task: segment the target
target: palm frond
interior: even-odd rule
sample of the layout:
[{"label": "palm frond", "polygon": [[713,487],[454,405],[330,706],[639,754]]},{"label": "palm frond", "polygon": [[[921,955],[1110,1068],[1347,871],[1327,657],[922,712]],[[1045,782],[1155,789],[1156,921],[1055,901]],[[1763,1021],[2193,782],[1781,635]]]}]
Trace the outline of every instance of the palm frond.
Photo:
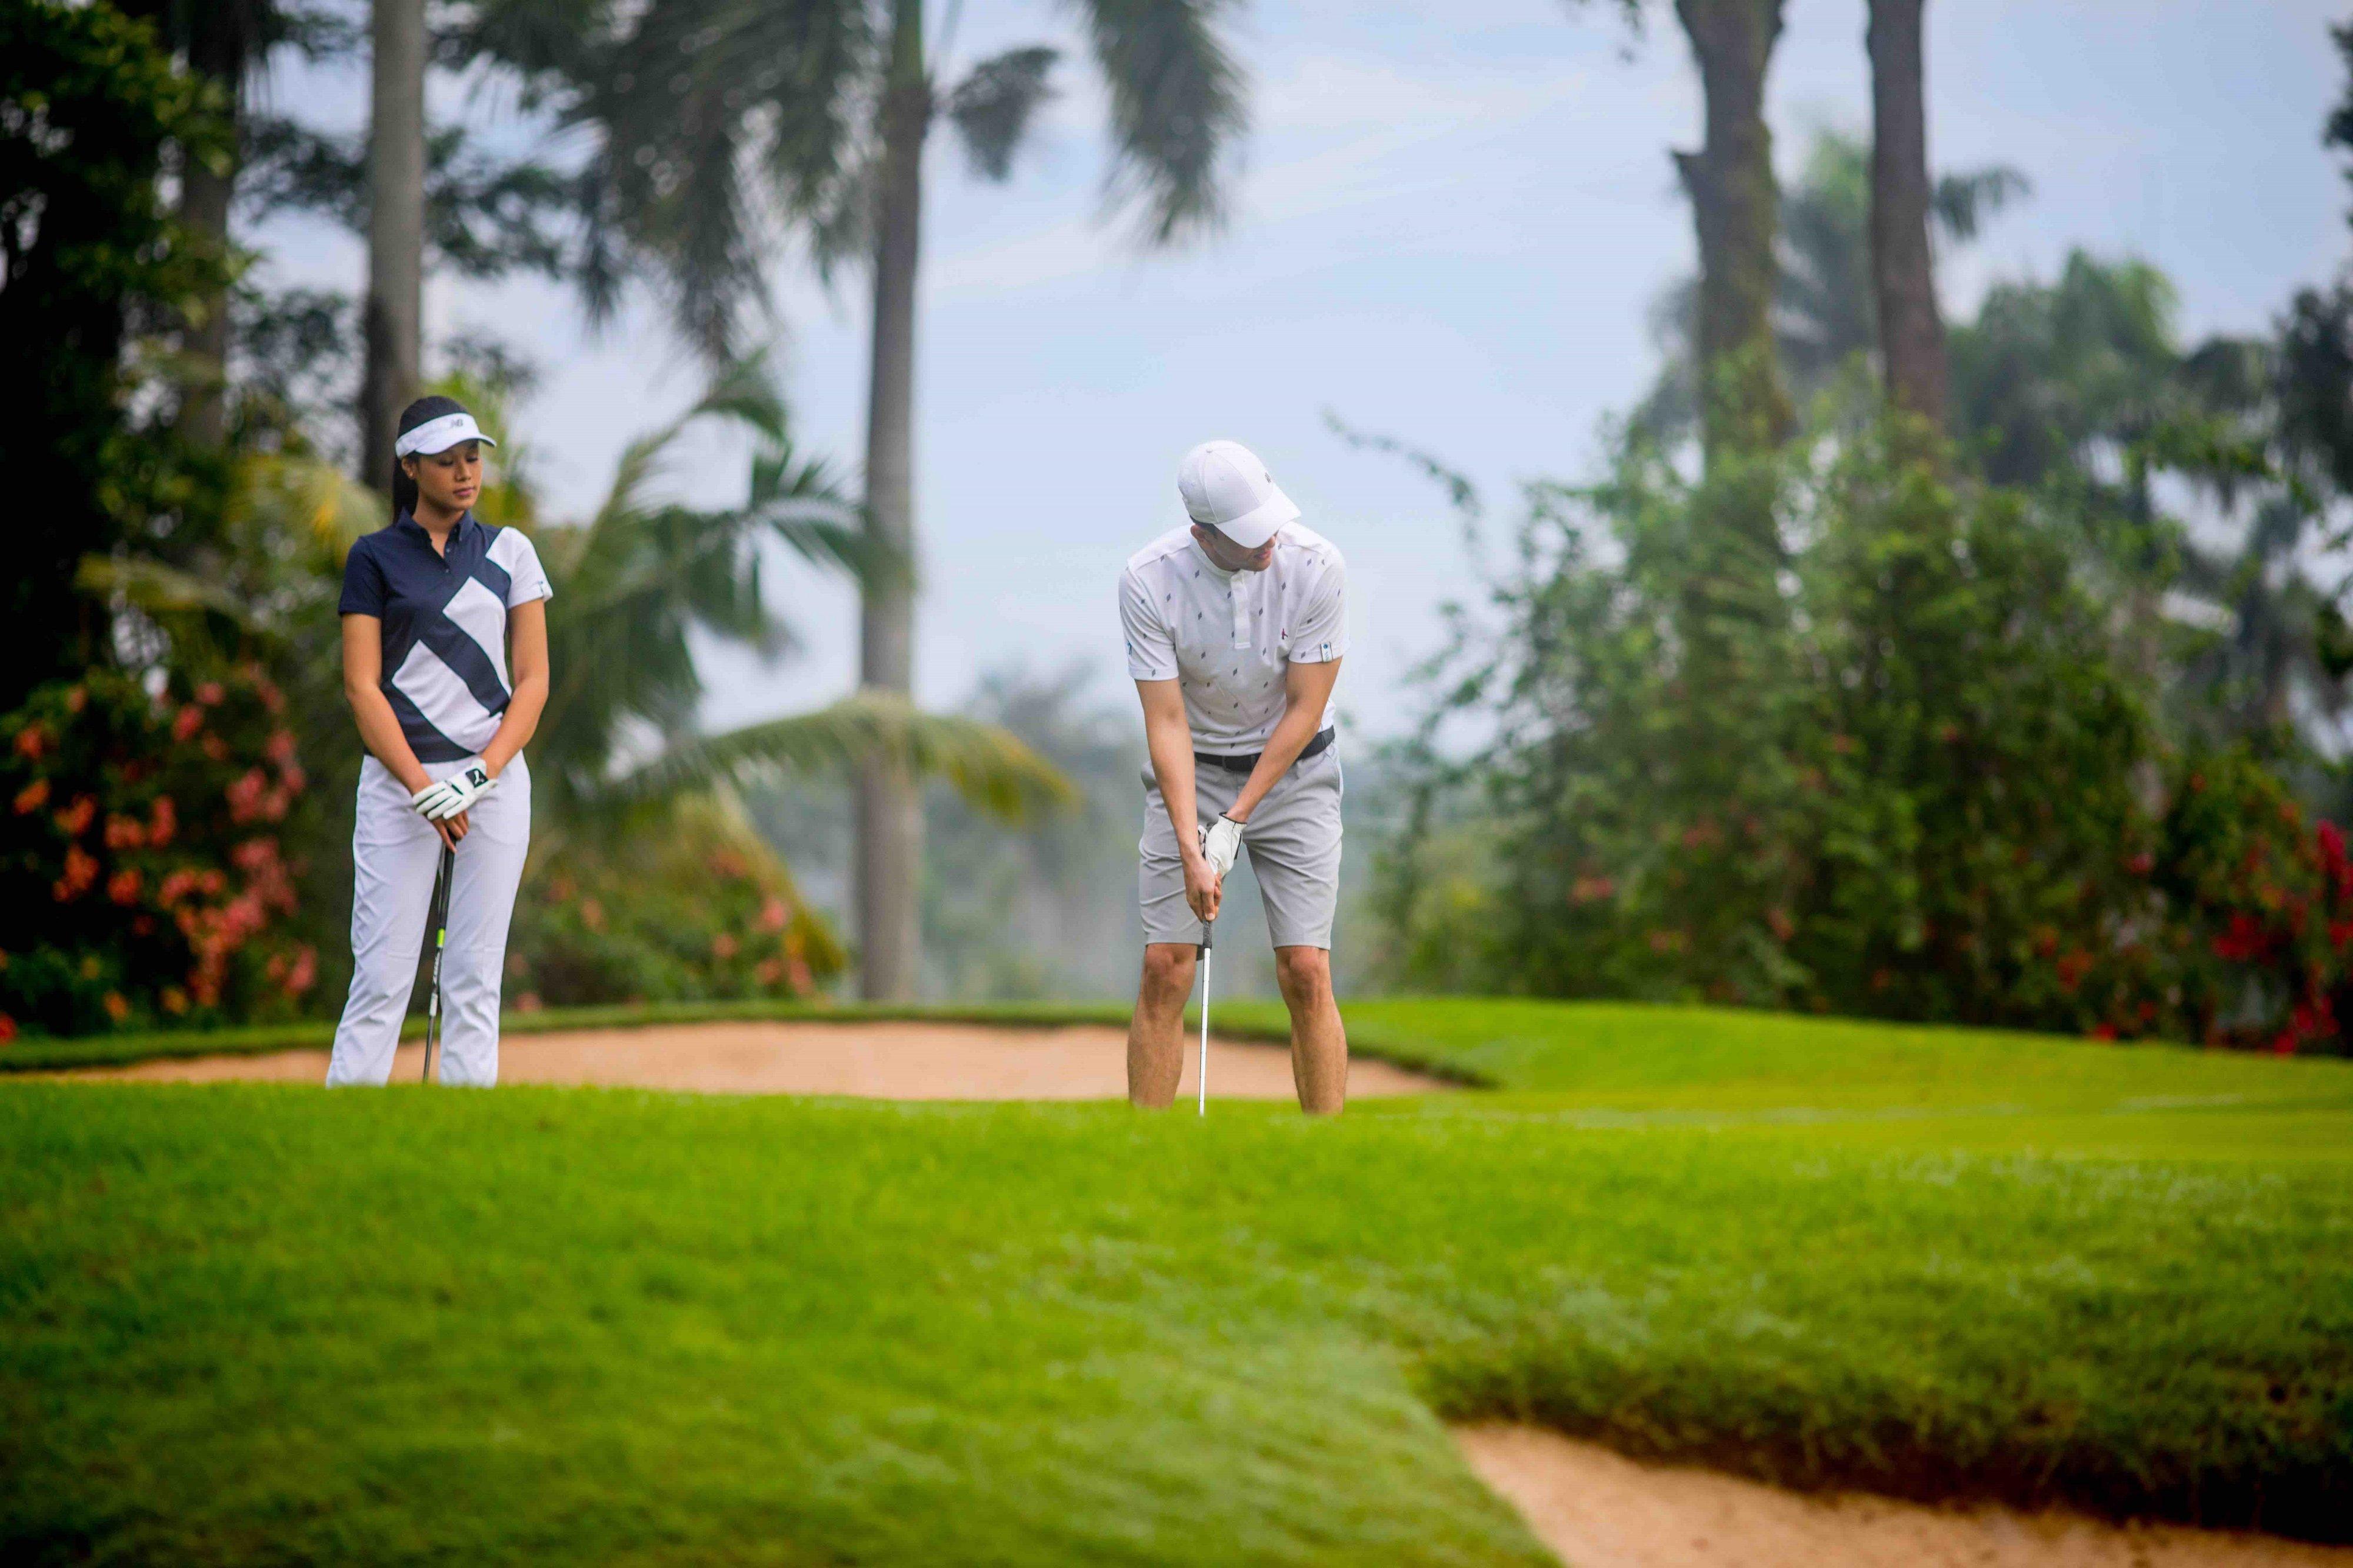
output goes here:
[{"label": "palm frond", "polygon": [[1151,244],[1165,245],[1215,227],[1223,218],[1226,169],[1248,121],[1244,75],[1215,25],[1234,0],[1075,0],[1110,91],[1114,153],[1105,195],[1113,206],[1139,200],[1145,208],[1145,236]]},{"label": "palm frond", "polygon": [[117,599],[153,617],[198,610],[219,614],[241,625],[251,621],[250,608],[244,599],[218,581],[145,557],[88,555],[79,563],[73,586],[83,594]]},{"label": "palm frond", "polygon": [[660,798],[776,772],[810,772],[843,768],[870,758],[893,758],[919,776],[944,778],[972,805],[1009,822],[1021,820],[1039,809],[1071,805],[1078,796],[1067,779],[1031,748],[1000,727],[960,717],[926,714],[901,697],[868,691],[817,711],[739,728],[720,735],[683,741],[601,793],[619,805]]},{"label": "palm frond", "polygon": [[1055,94],[1049,79],[1060,54],[1050,47],[1034,46],[1008,50],[978,63],[945,100],[944,111],[961,134],[972,169],[980,177],[1001,183],[1009,177],[1012,160],[1038,109]]},{"label": "palm frond", "polygon": [[1931,204],[1938,226],[1953,240],[1965,242],[1975,238],[1983,224],[2012,202],[2031,195],[2031,182],[2022,172],[2007,165],[1994,165],[1966,173],[1942,175],[1936,182]]}]

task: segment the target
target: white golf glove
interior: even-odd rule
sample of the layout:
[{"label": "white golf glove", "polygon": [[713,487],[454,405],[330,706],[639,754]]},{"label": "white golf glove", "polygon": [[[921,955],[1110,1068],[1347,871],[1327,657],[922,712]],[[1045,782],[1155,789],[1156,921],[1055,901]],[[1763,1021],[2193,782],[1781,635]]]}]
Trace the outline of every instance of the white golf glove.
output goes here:
[{"label": "white golf glove", "polygon": [[477,763],[412,795],[412,806],[423,816],[431,821],[446,820],[466,811],[495,787],[498,780]]},{"label": "white golf glove", "polygon": [[1208,828],[1199,830],[1202,853],[1212,869],[1221,878],[1230,871],[1237,860],[1242,845],[1243,825],[1222,815]]}]

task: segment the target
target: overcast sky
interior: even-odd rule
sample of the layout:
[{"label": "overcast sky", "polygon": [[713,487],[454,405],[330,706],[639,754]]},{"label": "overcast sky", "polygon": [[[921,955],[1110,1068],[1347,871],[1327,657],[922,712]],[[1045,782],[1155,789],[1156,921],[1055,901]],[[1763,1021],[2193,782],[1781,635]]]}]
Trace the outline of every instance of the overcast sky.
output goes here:
[{"label": "overcast sky", "polygon": [[[1686,50],[1661,5],[1646,37],[1630,38],[1609,0],[1574,12],[1553,0],[1456,0],[1446,6],[1295,0],[1244,5],[1235,40],[1252,78],[1253,124],[1227,232],[1176,255],[1142,255],[1101,211],[1102,101],[1064,11],[1032,0],[966,0],[958,60],[1041,39],[1065,47],[1061,95],[1007,186],[976,184],[946,134],[931,150],[918,374],[918,505],[924,578],[916,657],[921,697],[951,705],[988,668],[1088,662],[1106,697],[1125,700],[1113,585],[1125,555],[1179,520],[1173,467],[1194,441],[1227,436],[1251,445],[1351,565],[1353,647],[1340,696],[1359,731],[1390,733],[1411,717],[1408,669],[1437,643],[1439,605],[1478,587],[1439,495],[1392,460],[1349,449],[1325,428],[1325,412],[1430,449],[1473,475],[1504,516],[1517,480],[1590,473],[1599,421],[1639,397],[1657,365],[1645,318],[1663,281],[1693,268],[1694,243],[1667,151],[1697,142],[1700,101]],[[2006,162],[2030,176],[2035,194],[1943,269],[1947,310],[1966,315],[1989,279],[2050,276],[2072,247],[2153,259],[2177,282],[2185,334],[2261,329],[2297,285],[2327,279],[2348,256],[2347,185],[2317,143],[2340,74],[2325,28],[2344,8],[2299,0],[1932,0],[1927,50],[1931,162],[1942,171]],[[623,442],[692,402],[698,373],[642,303],[600,339],[586,333],[572,298],[547,284],[432,280],[429,331],[499,337],[541,363],[543,384],[516,420],[559,517],[593,508]],[[776,282],[790,335],[782,363],[804,446],[854,466],[861,451],[867,372],[862,278],[828,297],[787,264]],[[1868,129],[1862,0],[1792,0],[1767,92],[1785,172],[1816,128]],[[723,725],[818,705],[854,679],[854,600],[836,584],[790,572],[777,592],[806,647],[775,669],[717,657],[708,718]],[[361,247],[314,226],[281,222],[261,234],[274,278],[361,286]],[[278,101],[322,123],[351,124],[364,107],[364,76],[281,75]],[[742,491],[742,455],[711,447],[677,480],[704,500]]]}]

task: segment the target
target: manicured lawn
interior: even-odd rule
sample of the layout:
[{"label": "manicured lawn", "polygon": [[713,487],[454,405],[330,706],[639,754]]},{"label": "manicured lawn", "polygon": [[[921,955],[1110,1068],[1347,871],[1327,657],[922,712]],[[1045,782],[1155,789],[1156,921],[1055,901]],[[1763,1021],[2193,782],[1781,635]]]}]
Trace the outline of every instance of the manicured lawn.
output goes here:
[{"label": "manicured lawn", "polygon": [[1359,1037],[1506,1087],[1377,1105],[1322,1126],[1264,1105],[1153,1120],[1115,1106],[905,1106],[546,1089],[338,1094],[277,1086],[0,1083],[0,1536],[14,1561],[1535,1563],[1542,1555],[1454,1458],[1440,1417],[1510,1414],[1799,1481],[2078,1501],[2346,1538],[2353,1485],[2353,1067],[1692,1011],[1411,1000],[1354,1008]]}]

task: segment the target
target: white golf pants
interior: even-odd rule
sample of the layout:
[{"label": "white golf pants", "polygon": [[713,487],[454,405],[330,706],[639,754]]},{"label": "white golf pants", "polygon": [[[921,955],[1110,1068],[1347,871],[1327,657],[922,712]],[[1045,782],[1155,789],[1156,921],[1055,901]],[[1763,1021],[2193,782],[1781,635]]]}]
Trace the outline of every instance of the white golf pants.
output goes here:
[{"label": "white golf pants", "polygon": [[[353,842],[355,883],[352,931],[354,972],[325,1081],[329,1086],[387,1082],[425,940],[440,848],[439,835],[413,808],[408,792],[371,755],[361,768]],[[442,967],[442,1046],[437,1075],[444,1084],[489,1087],[496,1082],[502,968],[511,917],[529,845],[532,779],[520,754],[502,772],[494,789],[470,810],[470,833],[458,844]],[[470,764],[428,764],[436,778]]]}]

